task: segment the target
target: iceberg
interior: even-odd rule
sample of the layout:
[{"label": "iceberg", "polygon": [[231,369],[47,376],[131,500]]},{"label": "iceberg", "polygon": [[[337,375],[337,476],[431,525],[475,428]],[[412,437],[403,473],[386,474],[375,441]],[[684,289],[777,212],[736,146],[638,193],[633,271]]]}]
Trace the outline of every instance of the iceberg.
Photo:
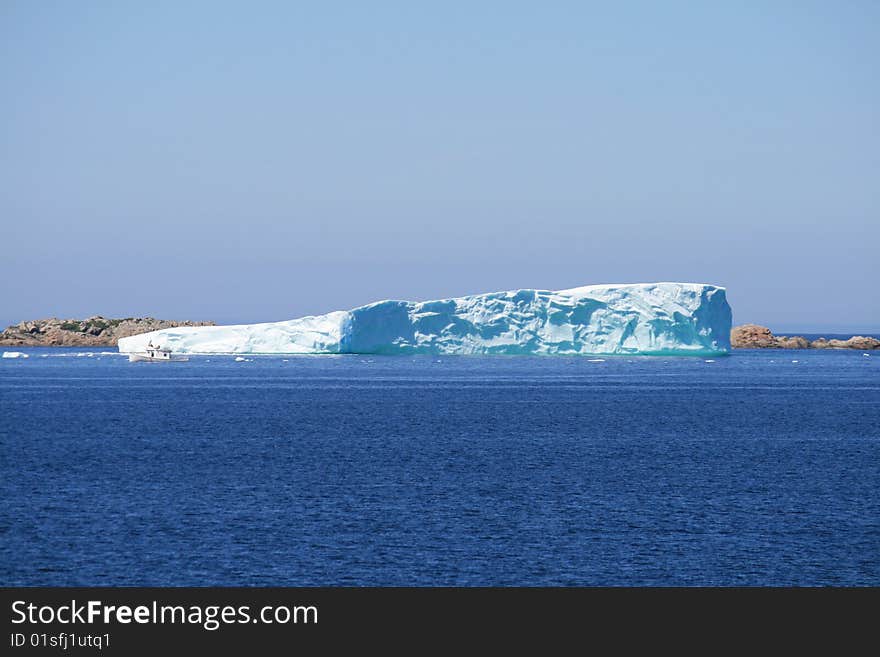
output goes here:
[{"label": "iceberg", "polygon": [[150,341],[182,354],[333,354],[602,355],[607,354],[716,356],[730,351],[731,310],[723,287],[703,284],[662,282],[641,284],[593,285],[558,291],[524,289],[421,302],[385,300],[348,310],[272,323],[222,326],[181,326],[119,339],[119,351],[125,353],[143,351]]}]

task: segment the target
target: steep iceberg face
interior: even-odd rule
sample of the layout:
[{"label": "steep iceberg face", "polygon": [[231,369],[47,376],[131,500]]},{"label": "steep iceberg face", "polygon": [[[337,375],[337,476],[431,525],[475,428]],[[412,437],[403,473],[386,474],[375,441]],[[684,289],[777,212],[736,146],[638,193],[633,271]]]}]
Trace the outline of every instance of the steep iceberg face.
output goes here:
[{"label": "steep iceberg face", "polygon": [[684,283],[653,283],[649,284],[595,285],[557,291],[527,289],[424,302],[382,301],[350,310],[281,322],[233,326],[177,327],[119,339],[120,352],[142,351],[149,341],[181,353],[345,354],[561,354],[720,355],[730,350],[731,311],[723,288],[709,285]]}]

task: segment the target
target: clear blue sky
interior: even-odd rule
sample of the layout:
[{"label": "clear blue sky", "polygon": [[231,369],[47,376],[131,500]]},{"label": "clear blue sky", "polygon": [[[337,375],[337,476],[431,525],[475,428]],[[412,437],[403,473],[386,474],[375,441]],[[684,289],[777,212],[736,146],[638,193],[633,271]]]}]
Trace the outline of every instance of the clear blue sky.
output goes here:
[{"label": "clear blue sky", "polygon": [[736,323],[758,321],[779,330],[880,329],[880,77],[880,3],[872,2],[375,2],[42,2],[0,1],[0,242],[0,323],[47,316],[136,315],[242,322],[277,320],[350,307],[382,298],[424,299],[520,287],[563,288],[592,283],[679,280],[727,285]]}]

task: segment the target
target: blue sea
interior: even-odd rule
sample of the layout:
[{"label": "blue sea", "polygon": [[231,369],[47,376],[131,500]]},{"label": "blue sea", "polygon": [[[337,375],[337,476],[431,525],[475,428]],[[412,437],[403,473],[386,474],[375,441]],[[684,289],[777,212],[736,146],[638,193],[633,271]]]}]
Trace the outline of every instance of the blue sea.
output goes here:
[{"label": "blue sea", "polygon": [[196,357],[185,363],[133,363],[109,350],[19,349],[30,358],[0,359],[0,585],[880,585],[880,352],[745,350],[720,358],[442,357]]}]

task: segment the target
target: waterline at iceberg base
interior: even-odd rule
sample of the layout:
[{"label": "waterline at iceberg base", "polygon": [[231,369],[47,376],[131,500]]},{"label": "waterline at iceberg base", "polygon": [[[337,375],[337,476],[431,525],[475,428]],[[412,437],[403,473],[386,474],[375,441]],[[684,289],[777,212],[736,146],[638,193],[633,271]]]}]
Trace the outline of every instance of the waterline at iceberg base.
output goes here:
[{"label": "waterline at iceberg base", "polygon": [[166,329],[120,339],[119,350],[126,353],[142,351],[149,342],[185,354],[295,354],[594,355],[617,354],[644,355],[722,355],[728,353],[732,316],[724,288],[703,284],[665,282],[641,284],[593,285],[558,291],[526,289],[420,302],[386,300],[349,310],[273,323],[223,326],[191,326]]}]

